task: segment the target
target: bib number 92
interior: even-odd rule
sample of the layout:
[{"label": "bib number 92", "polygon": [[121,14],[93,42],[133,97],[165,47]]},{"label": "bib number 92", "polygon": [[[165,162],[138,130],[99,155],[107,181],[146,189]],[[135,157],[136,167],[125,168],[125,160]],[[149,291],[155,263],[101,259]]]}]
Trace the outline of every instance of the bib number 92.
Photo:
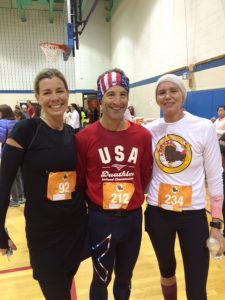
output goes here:
[{"label": "bib number 92", "polygon": [[68,182],[62,182],[58,185],[59,191],[60,194],[70,193],[70,187]]}]

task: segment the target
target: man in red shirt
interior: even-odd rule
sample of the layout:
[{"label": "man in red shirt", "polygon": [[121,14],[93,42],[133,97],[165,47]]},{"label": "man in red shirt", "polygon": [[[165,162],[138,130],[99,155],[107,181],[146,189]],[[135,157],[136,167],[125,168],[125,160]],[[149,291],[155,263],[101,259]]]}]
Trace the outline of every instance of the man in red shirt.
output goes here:
[{"label": "man in red shirt", "polygon": [[126,120],[124,114],[128,106],[129,80],[123,71],[119,69],[112,69],[100,75],[97,81],[98,89],[97,97],[101,101],[102,109],[102,115],[101,119],[81,130],[76,136],[78,159],[77,172],[78,176],[77,181],[78,187],[86,192],[89,209],[89,229],[94,272],[90,290],[90,300],[104,300],[108,299],[107,287],[111,279],[113,270],[115,275],[113,290],[114,298],[118,300],[128,300],[130,296],[132,274],[139,254],[142,232],[142,211],[141,206],[144,200],[144,191],[150,180],[152,169],[151,137],[149,132],[144,128]]},{"label": "man in red shirt", "polygon": [[35,116],[35,110],[30,100],[28,100],[27,103],[27,111],[30,117],[30,118],[34,118]]}]

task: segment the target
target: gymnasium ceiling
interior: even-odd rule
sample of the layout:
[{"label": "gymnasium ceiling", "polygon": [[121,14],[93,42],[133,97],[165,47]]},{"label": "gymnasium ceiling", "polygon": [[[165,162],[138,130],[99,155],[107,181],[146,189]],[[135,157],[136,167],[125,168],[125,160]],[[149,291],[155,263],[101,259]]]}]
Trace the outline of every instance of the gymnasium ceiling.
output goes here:
[{"label": "gymnasium ceiling", "polygon": [[[18,17],[22,22],[26,22],[26,10],[49,10],[49,22],[52,23],[54,22],[54,11],[59,11],[63,10],[64,6],[64,0],[0,0],[0,9],[3,8],[14,9],[18,9]],[[106,12],[105,19],[108,23],[110,21],[113,14],[122,0],[100,0],[98,1],[103,1],[105,2],[105,6]],[[95,0],[77,0],[77,2],[80,2],[80,6],[82,11],[83,11],[88,7],[92,6],[95,1],[99,2]]]}]

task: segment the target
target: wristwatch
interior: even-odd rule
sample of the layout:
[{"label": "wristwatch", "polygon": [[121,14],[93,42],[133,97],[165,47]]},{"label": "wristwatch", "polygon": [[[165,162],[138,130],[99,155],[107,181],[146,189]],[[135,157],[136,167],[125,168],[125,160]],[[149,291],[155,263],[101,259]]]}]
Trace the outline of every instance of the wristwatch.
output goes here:
[{"label": "wristwatch", "polygon": [[221,222],[220,221],[214,222],[216,221],[211,221],[210,224],[210,226],[214,228],[221,229]]}]

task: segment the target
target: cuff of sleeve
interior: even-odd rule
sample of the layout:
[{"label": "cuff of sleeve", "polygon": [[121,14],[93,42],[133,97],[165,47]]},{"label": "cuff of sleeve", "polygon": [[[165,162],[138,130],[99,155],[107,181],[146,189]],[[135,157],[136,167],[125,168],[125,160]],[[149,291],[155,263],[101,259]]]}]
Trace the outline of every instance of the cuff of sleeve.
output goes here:
[{"label": "cuff of sleeve", "polygon": [[8,248],[8,239],[9,239],[8,235],[4,232],[0,232],[0,248],[4,249]]},{"label": "cuff of sleeve", "polygon": [[210,198],[210,202],[211,212],[212,218],[220,218],[222,210],[223,200],[223,196],[211,196]]}]

